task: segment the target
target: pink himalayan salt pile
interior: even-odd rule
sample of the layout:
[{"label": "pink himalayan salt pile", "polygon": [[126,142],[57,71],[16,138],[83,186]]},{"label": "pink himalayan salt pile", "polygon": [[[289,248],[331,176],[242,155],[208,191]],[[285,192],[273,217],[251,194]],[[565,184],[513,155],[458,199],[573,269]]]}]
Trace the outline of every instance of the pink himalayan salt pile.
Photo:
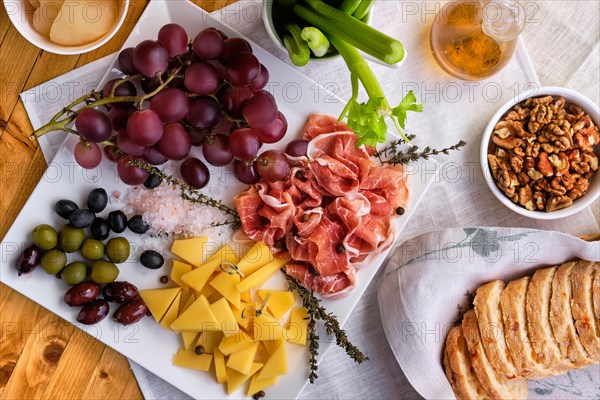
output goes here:
[{"label": "pink himalayan salt pile", "polygon": [[179,188],[163,183],[155,189],[150,190],[141,185],[130,188],[125,197],[126,204],[124,211],[127,215],[140,214],[151,227],[150,233],[167,233],[189,237],[206,236],[213,242],[230,243],[232,234],[230,226],[210,227],[213,223],[227,220],[227,216],[215,208],[190,202],[181,198],[181,192]]}]

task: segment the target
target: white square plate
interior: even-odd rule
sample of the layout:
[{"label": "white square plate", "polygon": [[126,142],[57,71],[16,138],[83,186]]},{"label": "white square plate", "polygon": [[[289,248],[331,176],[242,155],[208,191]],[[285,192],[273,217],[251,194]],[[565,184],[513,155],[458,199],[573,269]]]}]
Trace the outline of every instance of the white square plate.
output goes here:
[{"label": "white square plate", "polygon": [[[83,205],[90,190],[97,187],[104,187],[109,194],[116,190],[126,193],[127,187],[118,180],[115,165],[106,160],[95,170],[84,170],[75,163],[72,153],[76,138],[70,135],[63,145],[2,242],[0,280],[4,283],[103,342],[191,396],[200,399],[228,398],[223,386],[215,381],[212,375],[173,366],[171,359],[181,345],[179,335],[160,327],[152,318],[144,318],[138,323],[127,327],[117,324],[109,317],[93,326],[80,325],[76,320],[78,310],[69,308],[62,300],[67,287],[65,283],[46,274],[39,268],[31,274],[18,277],[13,265],[21,252],[28,245],[30,232],[35,226],[44,223],[60,228],[65,222],[53,212],[53,206],[57,200],[65,198]],[[292,68],[250,41],[257,56],[270,72],[270,82],[267,88],[276,98],[279,108],[286,117],[289,125],[288,133],[282,142],[269,146],[283,148],[286,142],[297,137],[309,115],[316,112],[338,115],[342,110],[344,102]],[[123,47],[133,47],[144,39],[155,39],[160,28],[171,21],[182,25],[192,37],[201,30],[210,26],[216,27],[232,37],[242,36],[188,1],[151,1]],[[289,373],[281,377],[276,385],[267,390],[267,398],[287,399],[297,398],[308,380],[308,352],[306,348],[288,344]],[[154,272],[140,265],[138,259],[145,246],[140,237],[127,231],[120,236],[126,236],[134,246],[128,262],[120,265],[121,272],[118,279],[132,282],[141,289],[161,287],[159,277],[167,273],[168,266]],[[371,265],[362,269],[357,275],[356,286],[348,296],[337,300],[325,300],[321,303],[337,316],[341,324],[345,322],[389,252],[389,248],[377,257]],[[410,166],[411,182],[411,196],[410,207],[402,217],[396,218],[398,233],[404,227],[436,175],[437,163],[431,160]],[[211,185],[204,190],[232,206],[232,197],[246,187],[234,179],[231,171],[225,168],[212,168],[211,173]],[[284,279],[280,274],[269,281],[268,285],[274,288],[288,289]],[[323,331],[320,346],[320,359],[334,342],[327,340]],[[245,398],[245,387],[232,394],[229,398]],[[103,82],[118,72],[112,65]],[[369,368],[368,364],[363,364],[361,368]],[[116,309],[113,304],[111,314]]]}]

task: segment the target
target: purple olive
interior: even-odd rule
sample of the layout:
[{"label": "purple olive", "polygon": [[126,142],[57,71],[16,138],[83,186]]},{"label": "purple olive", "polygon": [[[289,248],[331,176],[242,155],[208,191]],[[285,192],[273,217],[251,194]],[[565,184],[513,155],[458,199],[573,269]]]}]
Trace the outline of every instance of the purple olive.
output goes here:
[{"label": "purple olive", "polygon": [[138,291],[137,287],[132,284],[128,282],[122,281],[116,281],[105,285],[102,291],[104,299],[110,302],[119,303],[124,303],[132,300],[138,297]]},{"label": "purple olive", "polygon": [[32,246],[27,247],[19,257],[16,262],[15,267],[17,271],[19,276],[32,272],[39,264],[41,257],[41,249],[34,245],[30,245]]},{"label": "purple olive", "polygon": [[140,299],[136,299],[121,305],[113,315],[114,320],[121,324],[126,325],[132,324],[137,322],[146,315],[148,310],[144,302]]},{"label": "purple olive", "polygon": [[107,315],[109,311],[109,304],[106,300],[102,299],[97,299],[85,304],[79,313],[77,317],[77,321],[83,324],[87,325],[91,325],[99,322],[104,319]]},{"label": "purple olive", "polygon": [[93,282],[83,282],[74,286],[67,291],[64,297],[64,300],[67,305],[74,307],[81,306],[85,304],[95,300],[100,293],[100,289],[98,285]]}]

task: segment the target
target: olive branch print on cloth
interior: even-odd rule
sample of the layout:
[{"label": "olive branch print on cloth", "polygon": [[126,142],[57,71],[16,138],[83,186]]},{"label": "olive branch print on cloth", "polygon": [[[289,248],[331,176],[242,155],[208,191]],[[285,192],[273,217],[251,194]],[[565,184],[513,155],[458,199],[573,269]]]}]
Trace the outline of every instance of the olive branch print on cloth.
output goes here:
[{"label": "olive branch print on cloth", "polygon": [[427,258],[432,255],[458,248],[470,248],[475,253],[483,257],[489,257],[496,252],[500,250],[500,242],[515,242],[520,240],[527,236],[535,231],[522,232],[518,234],[498,237],[498,232],[494,230],[481,228],[463,228],[466,236],[458,242],[449,244],[442,248],[429,251],[417,257],[410,259],[402,265],[388,272],[387,275],[397,272],[401,267],[409,265]]}]

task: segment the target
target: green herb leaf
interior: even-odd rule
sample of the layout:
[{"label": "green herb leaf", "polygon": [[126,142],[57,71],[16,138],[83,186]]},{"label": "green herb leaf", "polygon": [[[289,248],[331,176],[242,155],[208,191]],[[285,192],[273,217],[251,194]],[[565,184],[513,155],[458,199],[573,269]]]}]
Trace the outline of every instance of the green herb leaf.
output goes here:
[{"label": "green herb leaf", "polygon": [[422,112],[424,105],[416,103],[416,97],[411,89],[405,96],[398,106],[392,109],[392,115],[396,116],[401,127],[405,130],[405,124],[407,116],[407,111]]},{"label": "green herb leaf", "polygon": [[351,100],[348,109],[347,119],[349,128],[353,130],[358,137],[357,145],[365,144],[374,147],[379,143],[385,143],[386,139],[387,127],[384,114],[382,108],[382,104],[383,98],[371,98],[365,103],[359,103],[355,100]]}]

